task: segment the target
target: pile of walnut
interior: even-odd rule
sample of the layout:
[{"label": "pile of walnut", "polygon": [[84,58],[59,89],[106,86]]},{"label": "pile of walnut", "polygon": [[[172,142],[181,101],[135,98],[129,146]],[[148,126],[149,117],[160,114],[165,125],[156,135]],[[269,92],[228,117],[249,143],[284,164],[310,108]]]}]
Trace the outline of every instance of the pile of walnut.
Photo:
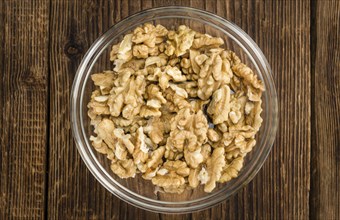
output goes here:
[{"label": "pile of walnut", "polygon": [[112,161],[111,170],[121,178],[135,177],[136,173],[141,173],[143,178],[149,180],[163,190],[170,193],[180,193],[189,188],[194,188],[204,183],[204,192],[210,192],[216,187],[216,183],[222,183],[235,178],[242,167],[244,158],[252,149],[256,143],[255,136],[261,125],[261,98],[264,86],[251,69],[241,62],[233,52],[219,47],[224,43],[222,39],[199,33],[183,25],[178,27],[177,31],[168,30],[160,25],[146,24],[135,29],[132,34],[127,34],[119,44],[113,46],[109,57],[114,64],[114,70],[91,75],[97,89],[92,94],[88,113],[97,136],[91,136],[93,147]]}]

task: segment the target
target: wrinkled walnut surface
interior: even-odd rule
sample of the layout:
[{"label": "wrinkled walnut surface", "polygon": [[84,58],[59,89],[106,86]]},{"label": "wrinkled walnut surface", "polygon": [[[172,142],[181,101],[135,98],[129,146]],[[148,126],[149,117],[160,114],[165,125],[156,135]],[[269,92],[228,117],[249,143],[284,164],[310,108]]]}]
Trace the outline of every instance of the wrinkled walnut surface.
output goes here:
[{"label": "wrinkled walnut surface", "polygon": [[182,24],[177,30],[168,30],[160,25],[145,24],[125,36],[120,43],[112,46],[110,58],[114,65],[112,70],[94,74],[91,77],[96,88],[92,93],[91,100],[88,104],[88,113],[96,135],[90,137],[93,147],[99,152],[106,155],[111,162],[111,170],[121,178],[130,178],[139,173],[165,192],[172,193],[180,193],[189,188],[195,188],[202,184],[205,192],[210,192],[215,188],[217,183],[223,183],[237,177],[242,168],[244,158],[256,144],[255,136],[261,125],[261,100],[264,85],[254,72],[239,59],[236,54],[220,47],[224,42],[221,38],[199,33]]}]

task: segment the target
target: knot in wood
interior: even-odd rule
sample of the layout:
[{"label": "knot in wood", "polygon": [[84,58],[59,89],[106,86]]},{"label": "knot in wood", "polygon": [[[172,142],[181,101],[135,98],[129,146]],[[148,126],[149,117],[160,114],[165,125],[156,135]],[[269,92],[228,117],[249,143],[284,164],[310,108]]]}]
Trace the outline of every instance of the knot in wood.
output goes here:
[{"label": "knot in wood", "polygon": [[66,44],[64,48],[64,52],[70,59],[78,56],[83,53],[83,49],[82,45],[74,42],[69,42],[67,43]]}]

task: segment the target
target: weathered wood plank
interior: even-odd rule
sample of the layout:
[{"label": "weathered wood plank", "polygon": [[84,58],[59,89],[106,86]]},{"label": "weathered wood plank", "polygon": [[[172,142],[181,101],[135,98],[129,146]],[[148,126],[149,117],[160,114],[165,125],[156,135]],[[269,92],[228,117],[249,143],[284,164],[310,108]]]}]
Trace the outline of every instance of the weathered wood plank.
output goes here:
[{"label": "weathered wood plank", "polygon": [[[237,24],[255,40],[266,56],[272,68],[278,94],[280,122],[276,140],[272,151],[264,165],[254,180],[229,200],[211,209],[193,214],[193,219],[275,219],[307,219],[309,215],[310,147],[310,75],[309,26],[310,10],[308,1],[217,1],[215,5],[213,1],[207,1],[204,5],[205,9],[224,17]],[[197,1],[191,1],[201,7],[202,2]]]},{"label": "weathered wood plank", "polygon": [[[50,128],[50,153],[48,207],[48,219],[97,219],[110,218],[119,214],[119,207],[121,203],[118,199],[106,192],[88,171],[81,159],[78,153],[71,134],[69,109],[70,103],[70,92],[73,79],[81,58],[94,40],[110,26],[113,22],[116,5],[113,1],[66,1],[53,0],[51,3],[51,20],[50,27],[51,31],[49,52],[51,57],[50,104],[51,123]],[[111,12],[108,8],[114,9]]]},{"label": "weathered wood plank", "polygon": [[313,105],[312,128],[312,153],[311,168],[312,172],[311,197],[311,219],[340,219],[340,122],[340,75],[339,71],[340,67],[340,46],[339,42],[340,36],[340,1],[332,0],[334,1],[313,1],[314,10],[312,16],[313,25],[312,46],[313,57],[312,58],[312,75],[314,83],[312,94]]},{"label": "weathered wood plank", "polygon": [[48,105],[47,101],[48,93],[48,49],[49,1],[45,0],[32,1],[7,0],[0,2],[0,102],[1,109],[0,118],[0,189],[0,219],[24,218],[29,219],[43,219],[45,212],[45,181],[47,134],[48,123],[47,119]]},{"label": "weathered wood plank", "polygon": [[51,11],[51,34],[50,38],[51,76],[51,85],[50,103],[51,107],[50,150],[49,185],[48,208],[48,219],[158,219],[158,214],[152,213],[138,209],[122,201],[107,191],[90,173],[81,159],[78,153],[71,134],[69,109],[70,101],[69,97],[74,76],[82,57],[93,42],[98,37],[112,25],[130,14],[141,10],[141,4],[137,2],[119,1],[82,1],[52,0]]}]

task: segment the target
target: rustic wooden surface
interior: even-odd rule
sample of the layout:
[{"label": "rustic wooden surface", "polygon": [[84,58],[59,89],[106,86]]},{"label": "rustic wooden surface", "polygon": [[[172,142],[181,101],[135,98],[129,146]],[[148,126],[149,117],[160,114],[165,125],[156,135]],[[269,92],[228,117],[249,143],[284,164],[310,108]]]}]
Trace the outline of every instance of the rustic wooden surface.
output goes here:
[{"label": "rustic wooden surface", "polygon": [[189,219],[340,219],[340,102],[340,1],[330,0],[264,1],[260,0],[214,1],[185,0],[175,1],[177,5],[191,6],[213,12],[234,22],[247,32],[259,45],[271,65],[278,94],[280,123],[273,149],[263,167],[253,181],[226,202],[205,211],[182,215],[167,215],[148,212],[129,205],[107,192],[89,172],[80,158],[71,135],[69,108],[71,85],[77,68],[84,54],[94,40],[112,25],[131,14],[151,7],[171,5],[174,1],[110,0],[85,1],[55,0],[2,0],[0,4],[0,147],[0,219]]},{"label": "rustic wooden surface", "polygon": [[310,213],[313,218],[318,219],[340,219],[340,112],[340,32],[340,1],[330,1],[314,2],[313,17],[312,42],[314,42],[311,48],[312,54],[311,64],[312,100],[312,123],[313,125],[311,135],[312,139],[311,158],[311,170]]}]

